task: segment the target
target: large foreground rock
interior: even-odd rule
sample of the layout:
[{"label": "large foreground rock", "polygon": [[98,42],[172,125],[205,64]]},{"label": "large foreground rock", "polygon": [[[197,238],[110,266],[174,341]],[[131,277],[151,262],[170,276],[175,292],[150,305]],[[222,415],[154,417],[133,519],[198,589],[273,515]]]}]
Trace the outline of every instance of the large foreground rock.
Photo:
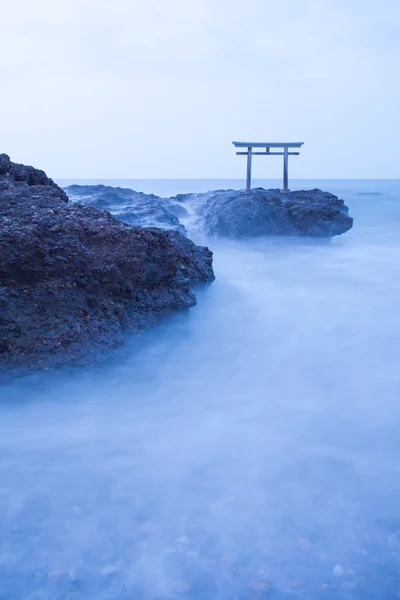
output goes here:
[{"label": "large foreground rock", "polygon": [[127,188],[116,187],[101,185],[72,185],[64,189],[71,201],[81,203],[85,205],[107,210],[118,220],[132,225],[153,226],[177,231],[185,235],[186,231],[184,226],[180,223],[179,218],[187,216],[187,210],[177,202],[151,194],[147,194]]},{"label": "large foreground rock", "polygon": [[0,155],[0,369],[57,366],[75,361],[82,363],[104,354],[122,342],[125,331],[143,329],[155,322],[159,316],[168,311],[192,307],[197,302],[192,287],[213,280],[212,253],[206,248],[199,247],[178,233],[151,228],[133,227],[117,222],[110,214],[93,208],[70,204],[65,193],[41,171],[12,163],[6,155]]},{"label": "large foreground rock", "polygon": [[285,192],[256,188],[251,190],[220,190],[203,193],[178,195],[175,199],[191,206],[198,216],[198,225],[206,234],[234,238],[253,236],[270,235],[324,237],[329,238],[347,232],[352,226],[353,222],[343,201],[332,194],[318,190]]}]

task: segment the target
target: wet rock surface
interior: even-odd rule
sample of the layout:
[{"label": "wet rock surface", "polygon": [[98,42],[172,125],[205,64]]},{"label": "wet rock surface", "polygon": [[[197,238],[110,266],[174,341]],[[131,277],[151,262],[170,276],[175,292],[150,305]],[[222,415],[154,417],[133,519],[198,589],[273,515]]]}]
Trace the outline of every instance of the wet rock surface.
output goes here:
[{"label": "wet rock surface", "polygon": [[353,221],[344,202],[332,194],[317,189],[305,191],[282,192],[278,190],[266,190],[260,187],[250,190],[221,190],[202,193],[177,195],[175,199],[192,207],[198,215],[205,234],[234,238],[268,235],[322,237],[328,238],[345,233],[352,227]]},{"label": "wet rock surface", "polygon": [[186,209],[176,202],[150,194],[139,192],[126,188],[97,185],[71,185],[65,189],[71,201],[81,203],[87,206],[91,206],[101,209],[110,211],[117,220],[133,225],[152,226],[174,230],[184,234],[186,233],[184,226],[179,221],[179,217],[185,217],[187,213]]},{"label": "wet rock surface", "polygon": [[165,312],[189,308],[197,303],[193,287],[213,280],[212,254],[207,248],[199,247],[176,232],[153,228],[131,227],[116,221],[108,212],[69,203],[66,195],[43,171],[12,163],[7,155],[0,155],[0,369],[53,367],[73,362],[85,363],[121,344],[125,332],[144,328],[152,324]]},{"label": "wet rock surface", "polygon": [[331,194],[318,189],[287,192],[257,188],[250,190],[219,190],[202,193],[181,194],[171,198],[164,198],[128,189],[100,185],[88,186],[72,185],[65,189],[69,196],[74,201],[110,211],[118,220],[137,225],[152,225],[185,233],[185,228],[179,219],[186,219],[190,215],[194,231],[217,237],[240,238],[260,236],[272,236],[315,237],[329,238],[342,234],[351,229],[353,222],[347,207],[342,200]]}]

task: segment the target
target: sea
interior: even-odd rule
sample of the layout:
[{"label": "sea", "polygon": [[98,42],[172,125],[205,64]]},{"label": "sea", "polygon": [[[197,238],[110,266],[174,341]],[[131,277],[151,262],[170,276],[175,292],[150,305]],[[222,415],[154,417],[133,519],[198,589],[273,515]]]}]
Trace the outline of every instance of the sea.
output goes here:
[{"label": "sea", "polygon": [[[206,239],[194,231],[193,238],[214,250],[215,283],[197,292],[198,305],[189,311],[168,316],[155,327],[131,339],[106,363],[82,369],[38,373],[5,383],[0,389],[0,600],[398,600],[400,596],[400,180],[292,180],[291,189],[320,188],[338,195],[348,206],[355,225],[351,231],[328,242],[304,239],[266,238],[239,240]],[[179,193],[243,187],[239,180],[124,180],[61,180],[60,185],[98,183],[124,187],[168,197]],[[258,180],[253,186],[279,188],[279,180]]]}]

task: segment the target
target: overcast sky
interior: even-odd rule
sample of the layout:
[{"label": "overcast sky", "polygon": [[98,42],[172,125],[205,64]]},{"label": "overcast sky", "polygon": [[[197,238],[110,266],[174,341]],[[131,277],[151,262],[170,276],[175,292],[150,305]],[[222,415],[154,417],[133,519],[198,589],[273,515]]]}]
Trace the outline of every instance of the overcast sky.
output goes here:
[{"label": "overcast sky", "polygon": [[[305,141],[301,156],[290,160],[292,177],[322,177],[377,178],[400,177],[398,153],[400,90],[400,0],[15,0],[2,4],[0,26],[0,58],[2,89],[0,99],[1,149],[14,160],[44,168],[52,178],[172,177],[193,178],[244,177],[244,157],[236,157],[231,141]],[[254,176],[280,177],[280,158],[260,158],[254,161]]]}]

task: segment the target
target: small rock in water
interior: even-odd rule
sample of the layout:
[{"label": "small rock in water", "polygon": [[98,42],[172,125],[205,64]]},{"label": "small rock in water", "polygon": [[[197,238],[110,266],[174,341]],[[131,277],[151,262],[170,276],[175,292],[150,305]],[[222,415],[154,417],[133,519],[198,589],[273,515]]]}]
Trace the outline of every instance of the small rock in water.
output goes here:
[{"label": "small rock in water", "polygon": [[334,568],[333,571],[333,575],[337,577],[341,577],[345,576],[346,573],[344,569],[341,565],[337,564]]},{"label": "small rock in water", "polygon": [[47,578],[49,583],[51,584],[55,584],[58,586],[62,585],[62,586],[70,584],[72,580],[70,573],[65,571],[59,570],[55,570],[49,573]]},{"label": "small rock in water", "polygon": [[270,587],[269,583],[268,583],[264,581],[253,581],[249,583],[249,587],[254,591],[260,593],[266,592],[269,588]]},{"label": "small rock in water", "polygon": [[397,533],[389,536],[387,540],[388,546],[393,550],[400,550],[400,534],[398,533]]},{"label": "small rock in water", "polygon": [[308,550],[311,548],[312,544],[308,538],[301,538],[299,541],[299,546],[304,550]]},{"label": "small rock in water", "polygon": [[188,536],[186,535],[184,535],[180,537],[175,540],[179,543],[181,543],[186,544],[190,542],[190,540]]},{"label": "small rock in water", "polygon": [[177,582],[174,587],[175,587],[175,590],[178,595],[184,595],[190,592],[191,588],[190,584],[186,582],[182,581],[184,582]]},{"label": "small rock in water", "polygon": [[321,591],[326,591],[330,590],[330,586],[331,587],[329,583],[323,583],[321,587]]},{"label": "small rock in water", "polygon": [[290,588],[293,590],[303,590],[308,588],[308,584],[306,580],[302,579],[295,579],[297,580],[293,580],[290,584]]},{"label": "small rock in water", "polygon": [[382,195],[381,193],[377,192],[360,192],[355,195],[362,196],[378,196]]},{"label": "small rock in water", "polygon": [[357,582],[355,581],[346,581],[342,583],[340,587],[342,590],[346,590],[351,591],[355,589],[357,585]]}]

